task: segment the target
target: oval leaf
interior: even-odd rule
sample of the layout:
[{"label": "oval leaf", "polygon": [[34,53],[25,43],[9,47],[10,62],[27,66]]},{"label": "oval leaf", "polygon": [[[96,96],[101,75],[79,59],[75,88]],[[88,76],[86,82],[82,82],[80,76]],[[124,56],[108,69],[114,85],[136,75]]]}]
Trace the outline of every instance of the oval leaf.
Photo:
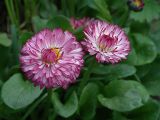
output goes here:
[{"label": "oval leaf", "polygon": [[159,120],[159,113],[160,107],[158,103],[158,102],[151,100],[149,101],[143,106],[139,108],[127,113],[127,115],[124,114],[119,112],[114,112],[113,117],[114,119],[112,120]]},{"label": "oval leaf", "polygon": [[139,83],[138,82],[129,80],[130,81],[120,80],[114,80],[105,87],[104,92],[105,90],[104,95],[100,94],[98,97],[99,100],[102,105],[113,110],[119,111],[121,112],[130,111],[137,108],[142,106],[148,101],[149,97],[149,95],[145,88]]},{"label": "oval leaf", "polygon": [[133,40],[134,45],[132,46],[134,46],[137,57],[137,60],[135,65],[142,65],[150,63],[156,58],[157,53],[155,44],[147,37],[140,34],[134,34],[135,40],[134,42]]},{"label": "oval leaf", "polygon": [[75,92],[72,93],[68,99],[65,104],[61,103],[61,102],[57,94],[58,93],[53,92],[52,97],[52,102],[54,106],[56,112],[61,116],[67,118],[73,115],[76,111],[78,107],[78,100],[77,96]]},{"label": "oval leaf", "polygon": [[0,33],[0,44],[6,47],[9,47],[11,44],[11,40],[8,38],[6,33]]},{"label": "oval leaf", "polygon": [[7,81],[6,81],[2,87],[1,95],[3,100],[5,104],[9,106],[10,108],[14,109],[18,109],[23,108],[27,106],[32,103],[35,99],[39,97],[42,91],[39,87],[34,87],[30,82],[26,81],[24,81],[22,75],[18,73],[16,74],[15,74]]},{"label": "oval leaf", "polygon": [[46,28],[47,26],[46,25],[48,21],[48,20],[40,18],[39,16],[34,16],[32,17],[32,21],[33,27],[35,32],[37,32],[41,30]]},{"label": "oval leaf", "polygon": [[57,28],[62,28],[64,30],[68,30],[72,31],[72,28],[70,22],[68,18],[64,16],[58,16],[54,17],[51,21],[50,19],[47,23],[47,27],[52,29]]}]

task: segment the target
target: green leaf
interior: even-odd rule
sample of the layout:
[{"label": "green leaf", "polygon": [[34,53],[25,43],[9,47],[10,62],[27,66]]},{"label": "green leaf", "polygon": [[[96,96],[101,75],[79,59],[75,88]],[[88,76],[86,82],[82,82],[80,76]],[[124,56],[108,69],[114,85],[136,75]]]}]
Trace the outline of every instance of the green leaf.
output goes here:
[{"label": "green leaf", "polygon": [[24,81],[22,75],[18,73],[16,74],[15,74],[11,77],[10,77],[8,81],[6,81],[2,87],[2,90],[1,95],[3,100],[5,104],[9,106],[10,108],[14,109],[18,109],[23,108],[27,106],[32,103],[35,99],[39,97],[42,91],[39,87],[34,87],[33,84],[27,81]]},{"label": "green leaf", "polygon": [[56,5],[52,2],[51,2],[48,0],[43,1],[45,0],[39,0],[40,7],[38,8],[40,8],[39,11],[40,15],[44,18],[52,18],[56,15],[58,14]]},{"label": "green leaf", "polygon": [[81,4],[81,9],[86,6],[88,6],[93,9],[97,11],[98,12],[97,17],[108,21],[112,21],[110,20],[112,19],[107,5],[105,0],[84,0]]},{"label": "green leaf", "polygon": [[2,45],[6,47],[9,47],[11,45],[11,41],[8,37],[6,33],[0,33],[0,45]]},{"label": "green leaf", "polygon": [[160,20],[156,20],[158,21],[153,21],[153,23],[151,25],[150,35],[153,40],[154,44],[155,43],[157,50],[158,54],[160,54],[160,32],[159,28],[160,24]]},{"label": "green leaf", "polygon": [[52,102],[54,106],[56,112],[61,116],[67,118],[73,115],[76,111],[78,107],[78,100],[77,96],[75,92],[72,93],[65,103],[65,104],[62,103],[59,98],[57,94],[58,93],[53,92],[52,95]]},{"label": "green leaf", "polygon": [[101,95],[98,95],[99,102],[104,106],[110,109],[121,112],[131,111],[132,110],[142,106],[147,102],[149,98],[149,94],[148,93],[144,87],[144,86],[139,83],[135,81],[129,80],[113,80],[115,81],[111,81],[108,85],[105,86],[104,91],[104,95],[100,94]]},{"label": "green leaf", "polygon": [[89,120],[93,118],[96,113],[96,106],[97,100],[97,96],[99,89],[98,91],[98,86],[94,83],[89,83],[83,90],[81,95],[80,97],[79,106],[79,110],[81,118],[83,118],[83,120]]},{"label": "green leaf", "polygon": [[35,32],[38,32],[43,29],[47,27],[46,24],[47,24],[47,20],[46,19],[42,19],[38,16],[33,16],[32,19],[32,24]]},{"label": "green leaf", "polygon": [[156,102],[152,100],[153,101],[149,101],[148,103],[141,107],[137,109],[136,109],[128,114],[128,118],[132,120],[159,120],[158,117],[159,117],[160,105],[159,106],[158,102]]},{"label": "green leaf", "polygon": [[57,28],[62,28],[63,30],[67,30],[72,31],[72,27],[68,18],[64,16],[60,15],[58,16],[57,16],[47,22],[47,27],[52,29]]},{"label": "green leaf", "polygon": [[93,68],[93,73],[97,74],[104,75],[103,77],[107,78],[106,77],[111,80],[114,79],[127,77],[132,75],[136,72],[136,68],[134,66],[125,64],[116,64],[114,65],[109,65],[103,66],[105,65],[100,65],[97,67]]},{"label": "green leaf", "polygon": [[129,34],[130,30],[130,28],[128,27],[122,29],[124,30],[126,34]]},{"label": "green leaf", "polygon": [[111,16],[107,5],[105,0],[89,0],[91,1],[89,5],[90,7],[96,10],[100,13],[100,16],[98,17],[101,17],[108,21],[111,21]]},{"label": "green leaf", "polygon": [[123,114],[119,112],[114,112],[113,117],[114,119],[112,120],[159,120],[158,116],[159,118],[160,104],[159,106],[158,102],[151,100],[149,101],[143,106],[132,111],[127,113],[127,115]]},{"label": "green leaf", "polygon": [[133,46],[135,50],[137,56],[137,60],[135,65],[141,65],[148,64],[152,62],[153,62],[153,61],[156,57],[157,53],[155,44],[151,41],[151,39],[147,37],[140,34],[134,34],[135,40],[134,38],[133,45]]},{"label": "green leaf", "polygon": [[146,22],[144,21],[150,22],[154,19],[155,19],[159,18],[160,14],[160,5],[155,1],[157,0],[145,0],[145,4],[144,9],[140,12],[134,12],[132,11],[130,16],[131,18],[132,19],[133,19],[140,22]]}]

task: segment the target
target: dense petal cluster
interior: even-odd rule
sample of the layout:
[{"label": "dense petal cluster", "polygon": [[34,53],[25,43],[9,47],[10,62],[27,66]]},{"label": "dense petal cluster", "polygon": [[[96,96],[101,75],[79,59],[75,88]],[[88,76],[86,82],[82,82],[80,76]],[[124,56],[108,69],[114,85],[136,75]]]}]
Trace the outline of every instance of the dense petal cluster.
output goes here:
[{"label": "dense petal cluster", "polygon": [[89,55],[96,55],[96,59],[100,62],[105,63],[103,62],[110,63],[116,63],[120,61],[122,59],[126,59],[126,57],[128,54],[130,50],[130,44],[128,40],[128,38],[125,33],[121,28],[116,25],[114,25],[98,20],[94,20],[85,28],[84,33],[86,37],[84,41],[82,41],[82,45],[85,47],[83,48],[91,54]]},{"label": "dense petal cluster", "polygon": [[92,20],[92,19],[85,17],[81,19],[76,19],[72,17],[70,20],[71,26],[72,24],[73,29],[78,29],[78,28],[87,26]]},{"label": "dense petal cluster", "polygon": [[75,82],[76,78],[79,76],[81,68],[82,68],[83,64],[83,52],[80,43],[77,42],[75,37],[70,33],[66,31],[64,32],[60,29],[56,29],[52,31],[47,29],[45,29],[35,35],[29,40],[27,42],[23,47],[21,51],[20,58],[21,67],[23,72],[24,72],[28,79],[32,80],[32,81],[35,85],[39,85],[42,89],[44,87],[48,88],[61,87],[66,88],[71,83]]}]

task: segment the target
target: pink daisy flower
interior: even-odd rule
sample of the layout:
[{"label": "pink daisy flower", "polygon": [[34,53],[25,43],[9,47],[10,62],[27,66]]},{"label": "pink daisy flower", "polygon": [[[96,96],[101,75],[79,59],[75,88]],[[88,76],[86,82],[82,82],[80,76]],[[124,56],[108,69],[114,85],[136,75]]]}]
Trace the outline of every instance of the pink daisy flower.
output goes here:
[{"label": "pink daisy flower", "polygon": [[42,88],[44,87],[49,88],[60,87],[67,88],[69,84],[75,82],[76,78],[79,76],[81,68],[82,68],[83,64],[83,52],[81,46],[76,40],[76,39],[72,34],[67,31],[64,32],[60,29],[56,29],[52,31],[47,29],[45,29],[35,35],[29,40],[27,42],[23,47],[21,51],[20,57],[20,61],[22,70],[28,78],[29,79],[37,86],[38,85]]},{"label": "pink daisy flower", "polygon": [[73,29],[78,29],[78,28],[87,26],[92,20],[92,19],[85,17],[81,19],[76,19],[72,17],[70,20],[70,22],[72,26]]},{"label": "pink daisy flower", "polygon": [[103,62],[110,63],[116,63],[120,61],[122,59],[126,59],[126,57],[128,54],[130,50],[130,44],[128,40],[128,38],[125,33],[121,28],[116,25],[113,25],[99,20],[95,20],[86,27],[84,31],[85,37],[86,35],[85,41],[82,42],[83,47],[84,45],[85,50],[89,52],[91,56],[92,55],[96,55],[96,59],[100,62],[105,63]]}]

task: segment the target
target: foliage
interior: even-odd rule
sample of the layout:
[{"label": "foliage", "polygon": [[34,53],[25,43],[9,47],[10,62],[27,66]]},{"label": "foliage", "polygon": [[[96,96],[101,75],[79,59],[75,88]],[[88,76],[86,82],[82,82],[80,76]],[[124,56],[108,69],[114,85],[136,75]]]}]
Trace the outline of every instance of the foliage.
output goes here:
[{"label": "foliage", "polygon": [[[143,10],[139,12],[136,12],[129,10],[125,0],[13,0],[5,0],[0,2],[0,10],[3,12],[8,15],[0,17],[7,17],[5,22],[0,20],[3,29],[0,32],[0,95],[0,119],[9,120],[29,119],[30,120],[42,120],[46,119],[51,120],[75,120],[79,119],[86,120],[99,120],[103,119],[108,120],[160,120],[160,62],[160,0],[144,0],[145,5]],[[20,49],[30,37],[39,31],[45,28],[53,29],[58,27],[71,32],[81,41],[84,35],[81,28],[74,30],[70,23],[70,17],[80,18],[87,17],[103,20],[120,26],[125,30],[131,44],[131,51],[126,60],[122,61],[117,64],[105,64],[97,63],[94,57],[84,56],[85,64],[81,73],[75,84],[71,85],[68,89],[64,90],[60,88],[50,90],[34,87],[32,83],[26,79],[20,69],[19,58]],[[1,9],[1,7],[5,3],[5,8]]]}]

